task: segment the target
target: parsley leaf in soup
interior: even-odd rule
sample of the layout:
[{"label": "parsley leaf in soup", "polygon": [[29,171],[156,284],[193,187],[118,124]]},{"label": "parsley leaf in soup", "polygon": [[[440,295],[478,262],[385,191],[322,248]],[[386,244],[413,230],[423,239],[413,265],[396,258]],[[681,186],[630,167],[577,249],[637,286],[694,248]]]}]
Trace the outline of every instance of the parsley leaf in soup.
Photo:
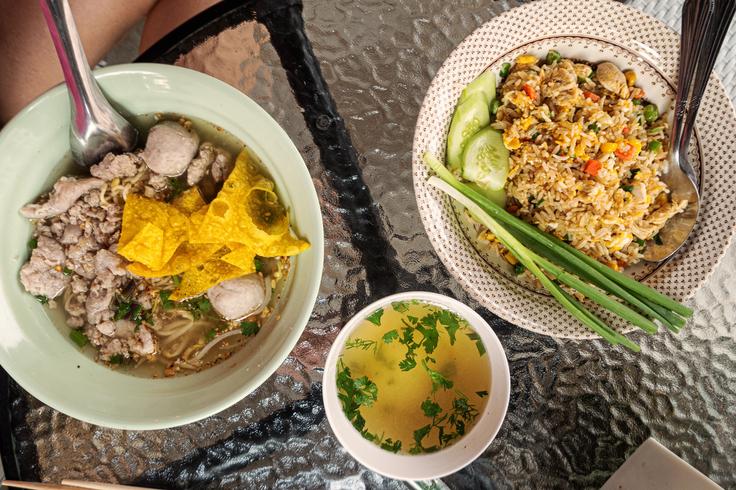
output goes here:
[{"label": "parsley leaf in soup", "polygon": [[365,319],[377,326],[381,326],[381,319],[383,315],[385,309],[381,308],[380,308],[367,317]]}]

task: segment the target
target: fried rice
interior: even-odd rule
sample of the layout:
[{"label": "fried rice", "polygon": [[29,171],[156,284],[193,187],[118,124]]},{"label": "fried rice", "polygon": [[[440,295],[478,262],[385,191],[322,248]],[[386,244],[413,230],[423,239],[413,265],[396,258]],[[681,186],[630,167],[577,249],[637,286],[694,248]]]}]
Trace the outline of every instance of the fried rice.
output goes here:
[{"label": "fried rice", "polygon": [[643,90],[635,86],[635,73],[624,73],[609,62],[604,69],[564,58],[552,64],[541,64],[531,54],[519,57],[499,89],[501,101],[493,126],[502,131],[504,144],[510,151],[509,174],[506,186],[508,210],[571,244],[588,255],[616,269],[631,265],[641,260],[646,241],[654,239],[668,220],[686,208],[687,201],[671,202],[667,185],[658,178],[667,163],[668,141],[667,122],[657,113],[644,115],[648,104]]}]

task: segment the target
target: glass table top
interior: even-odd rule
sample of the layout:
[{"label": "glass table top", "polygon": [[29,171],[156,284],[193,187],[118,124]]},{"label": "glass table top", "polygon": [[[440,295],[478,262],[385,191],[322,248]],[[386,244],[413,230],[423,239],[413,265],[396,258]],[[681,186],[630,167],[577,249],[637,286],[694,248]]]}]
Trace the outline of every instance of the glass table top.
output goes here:
[{"label": "glass table top", "polygon": [[[285,363],[265,384],[231,408],[202,421],[174,429],[140,432],[105,429],[74,420],[40,403],[5,376],[0,376],[0,405],[3,409],[2,454],[7,476],[31,480],[58,481],[64,478],[106,481],[161,488],[406,488],[404,483],[385,478],[362,467],[338,443],[327,422],[321,400],[321,375],[328,349],[344,322],[365,305],[390,293],[413,290],[434,291],[453,296],[479,311],[495,330],[507,353],[513,386],[507,417],[496,439],[476,462],[443,480],[451,488],[598,488],[648,436],[656,439],[725,488],[735,486],[736,446],[736,283],[729,277],[736,266],[736,250],[733,245],[715,274],[692,301],[697,313],[679,337],[633,335],[643,348],[639,355],[611,347],[602,341],[568,341],[543,336],[515,327],[478,306],[453,280],[432,249],[418,216],[411,179],[411,147],[414,126],[427,86],[446,57],[461,40],[487,20],[523,2],[514,1],[362,0],[224,2],[188,22],[141,56],[141,60],[177,64],[213,75],[249,95],[281,124],[303,156],[321,200],[325,229],[325,267],[317,304],[303,336]],[[733,100],[736,96],[736,32],[730,33],[716,68]],[[628,3],[678,28],[680,1],[634,1]]]}]

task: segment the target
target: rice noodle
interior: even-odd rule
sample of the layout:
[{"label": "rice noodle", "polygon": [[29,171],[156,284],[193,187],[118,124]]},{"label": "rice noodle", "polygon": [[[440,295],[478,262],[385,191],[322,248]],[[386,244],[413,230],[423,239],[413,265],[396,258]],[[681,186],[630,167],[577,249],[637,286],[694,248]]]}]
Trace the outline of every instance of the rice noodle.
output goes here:
[{"label": "rice noodle", "polygon": [[242,335],[242,332],[238,328],[234,329],[219,335],[216,337],[201,349],[194,358],[194,360],[200,360],[218,343],[225,339],[235,335]]}]

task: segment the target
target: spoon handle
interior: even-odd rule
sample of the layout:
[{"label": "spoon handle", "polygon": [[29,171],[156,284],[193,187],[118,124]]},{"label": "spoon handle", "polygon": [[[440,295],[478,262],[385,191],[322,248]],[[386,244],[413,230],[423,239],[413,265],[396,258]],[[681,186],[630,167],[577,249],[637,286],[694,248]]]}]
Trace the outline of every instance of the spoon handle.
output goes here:
[{"label": "spoon handle", "polygon": [[698,60],[692,91],[687,111],[687,118],[684,125],[680,147],[682,152],[687,151],[694,127],[698,110],[712,71],[729,27],[736,11],[736,0],[715,0],[714,13],[706,30],[705,36],[701,40],[701,55]]},{"label": "spoon handle", "polygon": [[125,119],[112,108],[98,86],[92,74],[67,0],[40,0],[40,5],[59,59],[70,97],[71,115],[71,148],[77,162],[87,166],[96,163],[106,152],[118,149],[129,150],[130,133],[135,131]]},{"label": "spoon handle", "polygon": [[[714,9],[713,0],[686,0],[683,7],[681,29],[680,58],[676,99],[674,107],[674,116],[672,129],[671,148],[678,153],[682,147],[681,143],[683,139],[690,102],[690,96],[693,80],[698,62],[702,52],[701,40],[705,36],[707,27],[713,14]],[[692,173],[683,168],[688,175]]]}]

